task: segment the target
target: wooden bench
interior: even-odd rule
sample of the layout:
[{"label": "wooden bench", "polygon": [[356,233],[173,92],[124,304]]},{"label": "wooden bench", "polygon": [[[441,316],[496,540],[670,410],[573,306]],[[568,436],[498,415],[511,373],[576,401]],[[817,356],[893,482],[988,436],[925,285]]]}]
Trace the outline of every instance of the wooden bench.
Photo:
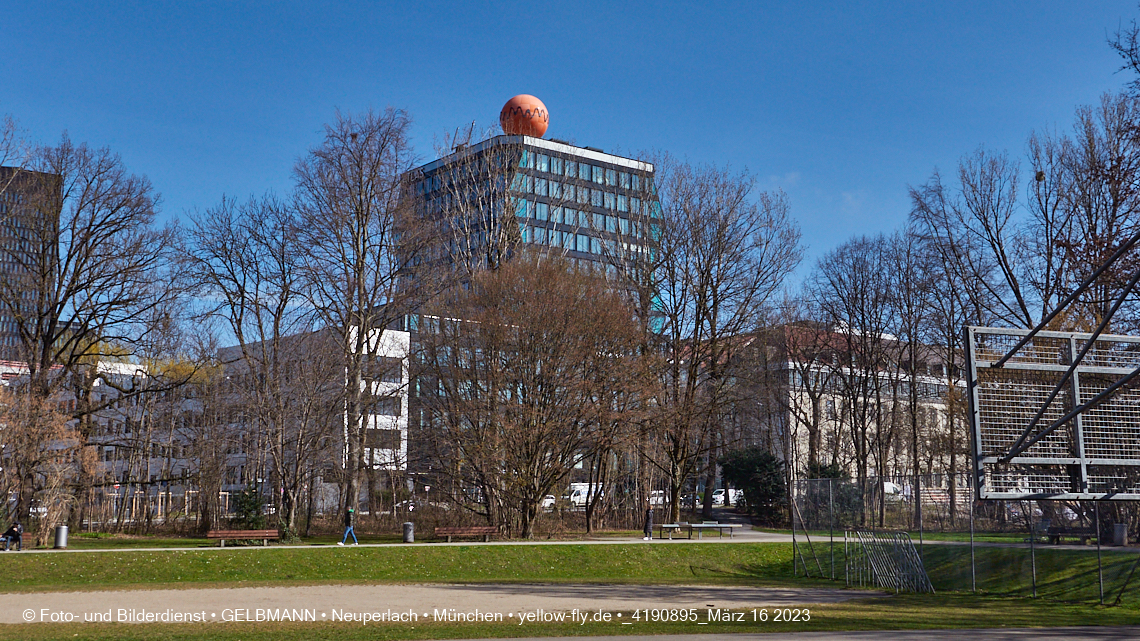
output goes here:
[{"label": "wooden bench", "polygon": [[433,531],[436,538],[445,537],[449,544],[453,536],[482,536],[485,543],[489,541],[489,537],[498,533],[498,528],[494,526],[469,526],[465,527],[438,527]]},{"label": "wooden bench", "polygon": [[1051,544],[1059,544],[1062,537],[1079,537],[1081,544],[1087,544],[1088,540],[1096,536],[1095,528],[1089,527],[1073,527],[1051,526],[1047,528],[1046,533]]},{"label": "wooden bench", "polygon": [[263,545],[267,546],[270,539],[277,540],[281,537],[277,529],[265,529],[263,530],[220,530],[208,531],[206,535],[207,539],[220,539],[220,547],[224,547],[226,540],[254,540],[259,539],[263,540]]}]

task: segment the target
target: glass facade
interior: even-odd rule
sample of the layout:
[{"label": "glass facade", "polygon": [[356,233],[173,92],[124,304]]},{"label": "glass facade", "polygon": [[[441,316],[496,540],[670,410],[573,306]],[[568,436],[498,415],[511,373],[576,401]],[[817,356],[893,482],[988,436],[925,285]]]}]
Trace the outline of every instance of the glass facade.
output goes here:
[{"label": "glass facade", "polygon": [[[552,141],[516,136],[498,136],[424,166],[414,178],[416,192],[423,197],[428,212],[444,211],[457,200],[471,200],[471,188],[455,188],[457,174],[463,173],[469,183],[508,185],[504,201],[511,204],[518,228],[516,239],[525,245],[539,246],[557,250],[581,266],[603,269],[650,250],[653,207],[643,207],[644,202],[654,202],[652,164]],[[480,213],[484,226],[511,224],[495,215],[494,198],[487,198]],[[480,233],[463,244],[478,245],[487,234]],[[512,174],[494,178],[496,170]],[[468,207],[479,208],[478,202],[468,202]],[[465,219],[472,218],[472,212],[466,212]]]},{"label": "glass facade", "polygon": [[[53,188],[56,183],[54,177],[37,172],[0,166],[0,278],[4,280],[13,299],[18,291],[26,287],[26,291],[20,292],[21,296],[30,297],[35,282],[22,282],[28,274],[25,266],[34,263],[33,256],[48,219],[43,215],[35,204],[38,194],[42,194],[45,187]],[[0,306],[0,360],[21,360],[22,353],[16,318],[12,310]]]},{"label": "glass facade", "polygon": [[[637,169],[606,162],[600,159],[585,160],[573,154],[578,148],[569,147],[564,153],[525,146],[519,164],[520,175],[511,183],[522,188],[516,196],[527,203],[516,209],[524,242],[564,250],[567,256],[582,264],[599,263],[611,265],[634,253],[647,250],[650,222],[641,210],[641,202],[653,194],[641,192],[644,186],[652,185],[652,166],[645,165]],[[535,189],[526,189],[533,182]]]}]

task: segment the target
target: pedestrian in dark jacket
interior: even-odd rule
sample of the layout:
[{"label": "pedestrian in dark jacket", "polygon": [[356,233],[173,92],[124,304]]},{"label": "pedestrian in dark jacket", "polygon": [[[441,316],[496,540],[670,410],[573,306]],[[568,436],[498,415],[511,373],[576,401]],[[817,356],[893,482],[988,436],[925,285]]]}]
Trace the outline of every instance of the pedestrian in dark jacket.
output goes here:
[{"label": "pedestrian in dark jacket", "polygon": [[4,544],[4,551],[8,551],[12,543],[15,543],[17,551],[22,551],[22,536],[23,528],[21,524],[17,522],[11,525],[0,537],[3,538]]},{"label": "pedestrian in dark jacket", "polygon": [[643,540],[651,540],[653,527],[653,510],[651,506],[646,511],[645,515],[643,532],[644,536]]},{"label": "pedestrian in dark jacket", "polygon": [[346,512],[344,518],[345,531],[343,539],[337,544],[343,546],[347,540],[348,536],[351,534],[354,541],[354,546],[359,544],[354,532],[354,518],[355,516],[354,509],[350,507]]}]

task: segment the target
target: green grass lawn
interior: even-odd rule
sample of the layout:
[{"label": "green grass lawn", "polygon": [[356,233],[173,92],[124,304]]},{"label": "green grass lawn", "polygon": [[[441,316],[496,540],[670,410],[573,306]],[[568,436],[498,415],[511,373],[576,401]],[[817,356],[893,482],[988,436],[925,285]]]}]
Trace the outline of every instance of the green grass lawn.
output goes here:
[{"label": "green grass lawn", "polygon": [[[133,624],[45,624],[0,626],[0,635],[32,641],[52,639],[114,639],[129,640],[156,639],[191,640],[206,639],[264,641],[283,639],[435,639],[648,634],[789,632],[825,632],[863,630],[1030,627],[1097,625],[1135,625],[1140,622],[1140,612],[1132,608],[1110,608],[1018,598],[946,594],[938,595],[901,595],[896,597],[868,599],[828,605],[808,605],[810,621],[774,622],[769,608],[768,622],[752,621],[751,611],[745,611],[744,622],[714,622],[702,626],[693,622],[620,624],[631,619],[629,611],[608,623],[519,625],[515,622],[466,624],[423,621],[405,624],[291,623]],[[707,622],[707,610],[698,610],[698,622]]]},{"label": "green grass lawn", "polygon": [[[475,545],[441,546],[350,547],[331,549],[285,546],[256,549],[125,550],[84,554],[0,554],[0,570],[6,578],[3,590],[11,592],[168,587],[175,586],[376,582],[500,582],[765,583],[804,580],[792,578],[790,543],[722,543],[656,545],[616,543],[610,544],[538,546],[522,545],[490,546]],[[1037,596],[1062,601],[1097,602],[1099,594],[1095,548],[1042,546],[1037,548]],[[1029,596],[1032,592],[1031,560],[1028,548],[975,547],[978,591],[999,596]],[[970,591],[970,552],[968,546],[928,545],[922,551],[927,571],[937,591]],[[1105,592],[1110,601],[1115,598],[1138,553],[1107,548],[1102,551]],[[811,575],[831,574],[831,551],[825,540],[815,541],[814,556],[802,545]],[[1126,604],[1140,601],[1140,571],[1124,597]],[[835,571],[841,585],[845,571],[842,544],[835,549]],[[837,585],[814,577],[809,583]]]},{"label": "green grass lawn", "polygon": [[[1027,533],[1005,532],[976,532],[974,536],[974,542],[1013,543],[1024,543],[1027,539]],[[970,538],[969,532],[922,532],[923,541],[942,541],[969,542]],[[808,530],[807,534],[813,541],[820,540],[829,540],[829,530]],[[788,529],[778,529],[754,527],[753,530],[777,534],[791,535],[792,531]],[[916,545],[919,541],[920,533],[916,530],[907,532]],[[834,535],[838,541],[842,541],[843,529],[835,529]],[[803,536],[804,530],[797,530],[797,536]]]},{"label": "green grass lawn", "polygon": [[[1099,601],[1099,584],[1096,547],[1068,545],[1064,546],[1039,546],[1035,549],[1037,597],[1055,600],[1094,603]],[[1031,596],[1033,592],[1033,561],[1028,547],[986,547],[975,547],[976,586],[979,592],[1003,596]],[[935,590],[969,592],[972,588],[970,546],[933,544],[921,547],[924,564]],[[1103,548],[1102,553],[1102,568],[1106,602],[1112,602],[1123,585],[1140,551]],[[813,540],[813,546],[801,545],[811,576],[817,576],[821,569],[826,577],[831,575],[831,547],[826,539]],[[1123,596],[1122,603],[1140,604],[1140,568]],[[844,549],[841,541],[835,545],[835,573],[840,581],[844,576]],[[797,561],[797,567],[802,575],[803,564]]]},{"label": "green grass lawn", "polygon": [[41,554],[0,554],[0,573],[6,578],[3,589],[8,592],[210,585],[331,583],[340,582],[617,582],[673,583],[684,582],[742,582],[785,579],[791,576],[791,548],[789,544],[744,544],[658,545],[616,544],[534,546],[522,545],[494,546],[446,546],[352,547],[319,550],[308,547],[270,547],[266,549],[184,550]]},{"label": "green grass lawn", "polygon": [[[653,545],[616,544],[537,546],[484,546],[480,545],[315,549],[311,547],[281,547],[253,550],[149,550],[90,553],[0,555],[7,592],[143,588],[347,583],[472,582],[575,582],[673,584],[712,583],[800,587],[821,586],[841,587],[844,583],[791,577],[791,545],[758,543]],[[147,624],[46,624],[2,626],[8,637],[26,639],[440,639],[490,637],[752,632],[1140,624],[1140,582],[1133,586],[1120,608],[1097,606],[1096,550],[1069,548],[1038,549],[1039,599],[1029,599],[1028,550],[1016,548],[977,548],[979,595],[958,591],[969,589],[969,548],[935,545],[924,548],[926,565],[939,594],[862,599],[840,604],[811,605],[811,621],[795,623],[760,622],[662,623],[641,623],[537,624],[459,624],[424,621],[414,624],[281,623]],[[1104,555],[1110,603],[1136,555],[1106,550]],[[826,571],[831,557],[823,547],[816,550]],[[837,550],[837,570],[842,578],[842,547]]]},{"label": "green grass lawn", "polygon": [[[76,533],[69,537],[68,548],[78,550],[196,548],[218,547],[218,542],[200,537],[141,536],[120,534],[114,535],[102,533]],[[401,543],[403,534],[367,534],[357,533],[359,543]],[[318,536],[307,537],[294,544],[299,545],[333,545],[342,539],[341,533]],[[616,531],[608,530],[589,534],[589,539],[640,538],[641,531]],[[573,532],[547,537],[558,540],[583,540],[588,536],[580,532]],[[418,533],[418,543],[435,540],[424,533]],[[247,543],[260,545],[260,541]],[[50,544],[41,549],[51,548]],[[31,537],[26,537],[26,541],[30,541]],[[233,544],[227,541],[227,546]]]}]

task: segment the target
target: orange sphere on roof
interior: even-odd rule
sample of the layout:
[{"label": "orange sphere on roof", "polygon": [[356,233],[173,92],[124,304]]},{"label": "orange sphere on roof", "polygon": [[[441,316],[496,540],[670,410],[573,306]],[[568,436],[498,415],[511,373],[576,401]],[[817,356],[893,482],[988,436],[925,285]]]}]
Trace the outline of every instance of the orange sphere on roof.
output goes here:
[{"label": "orange sphere on roof", "polygon": [[500,121],[503,131],[509,135],[523,135],[541,138],[546,131],[549,123],[549,115],[545,105],[536,97],[522,93],[510,99],[504,106],[500,114]]}]

